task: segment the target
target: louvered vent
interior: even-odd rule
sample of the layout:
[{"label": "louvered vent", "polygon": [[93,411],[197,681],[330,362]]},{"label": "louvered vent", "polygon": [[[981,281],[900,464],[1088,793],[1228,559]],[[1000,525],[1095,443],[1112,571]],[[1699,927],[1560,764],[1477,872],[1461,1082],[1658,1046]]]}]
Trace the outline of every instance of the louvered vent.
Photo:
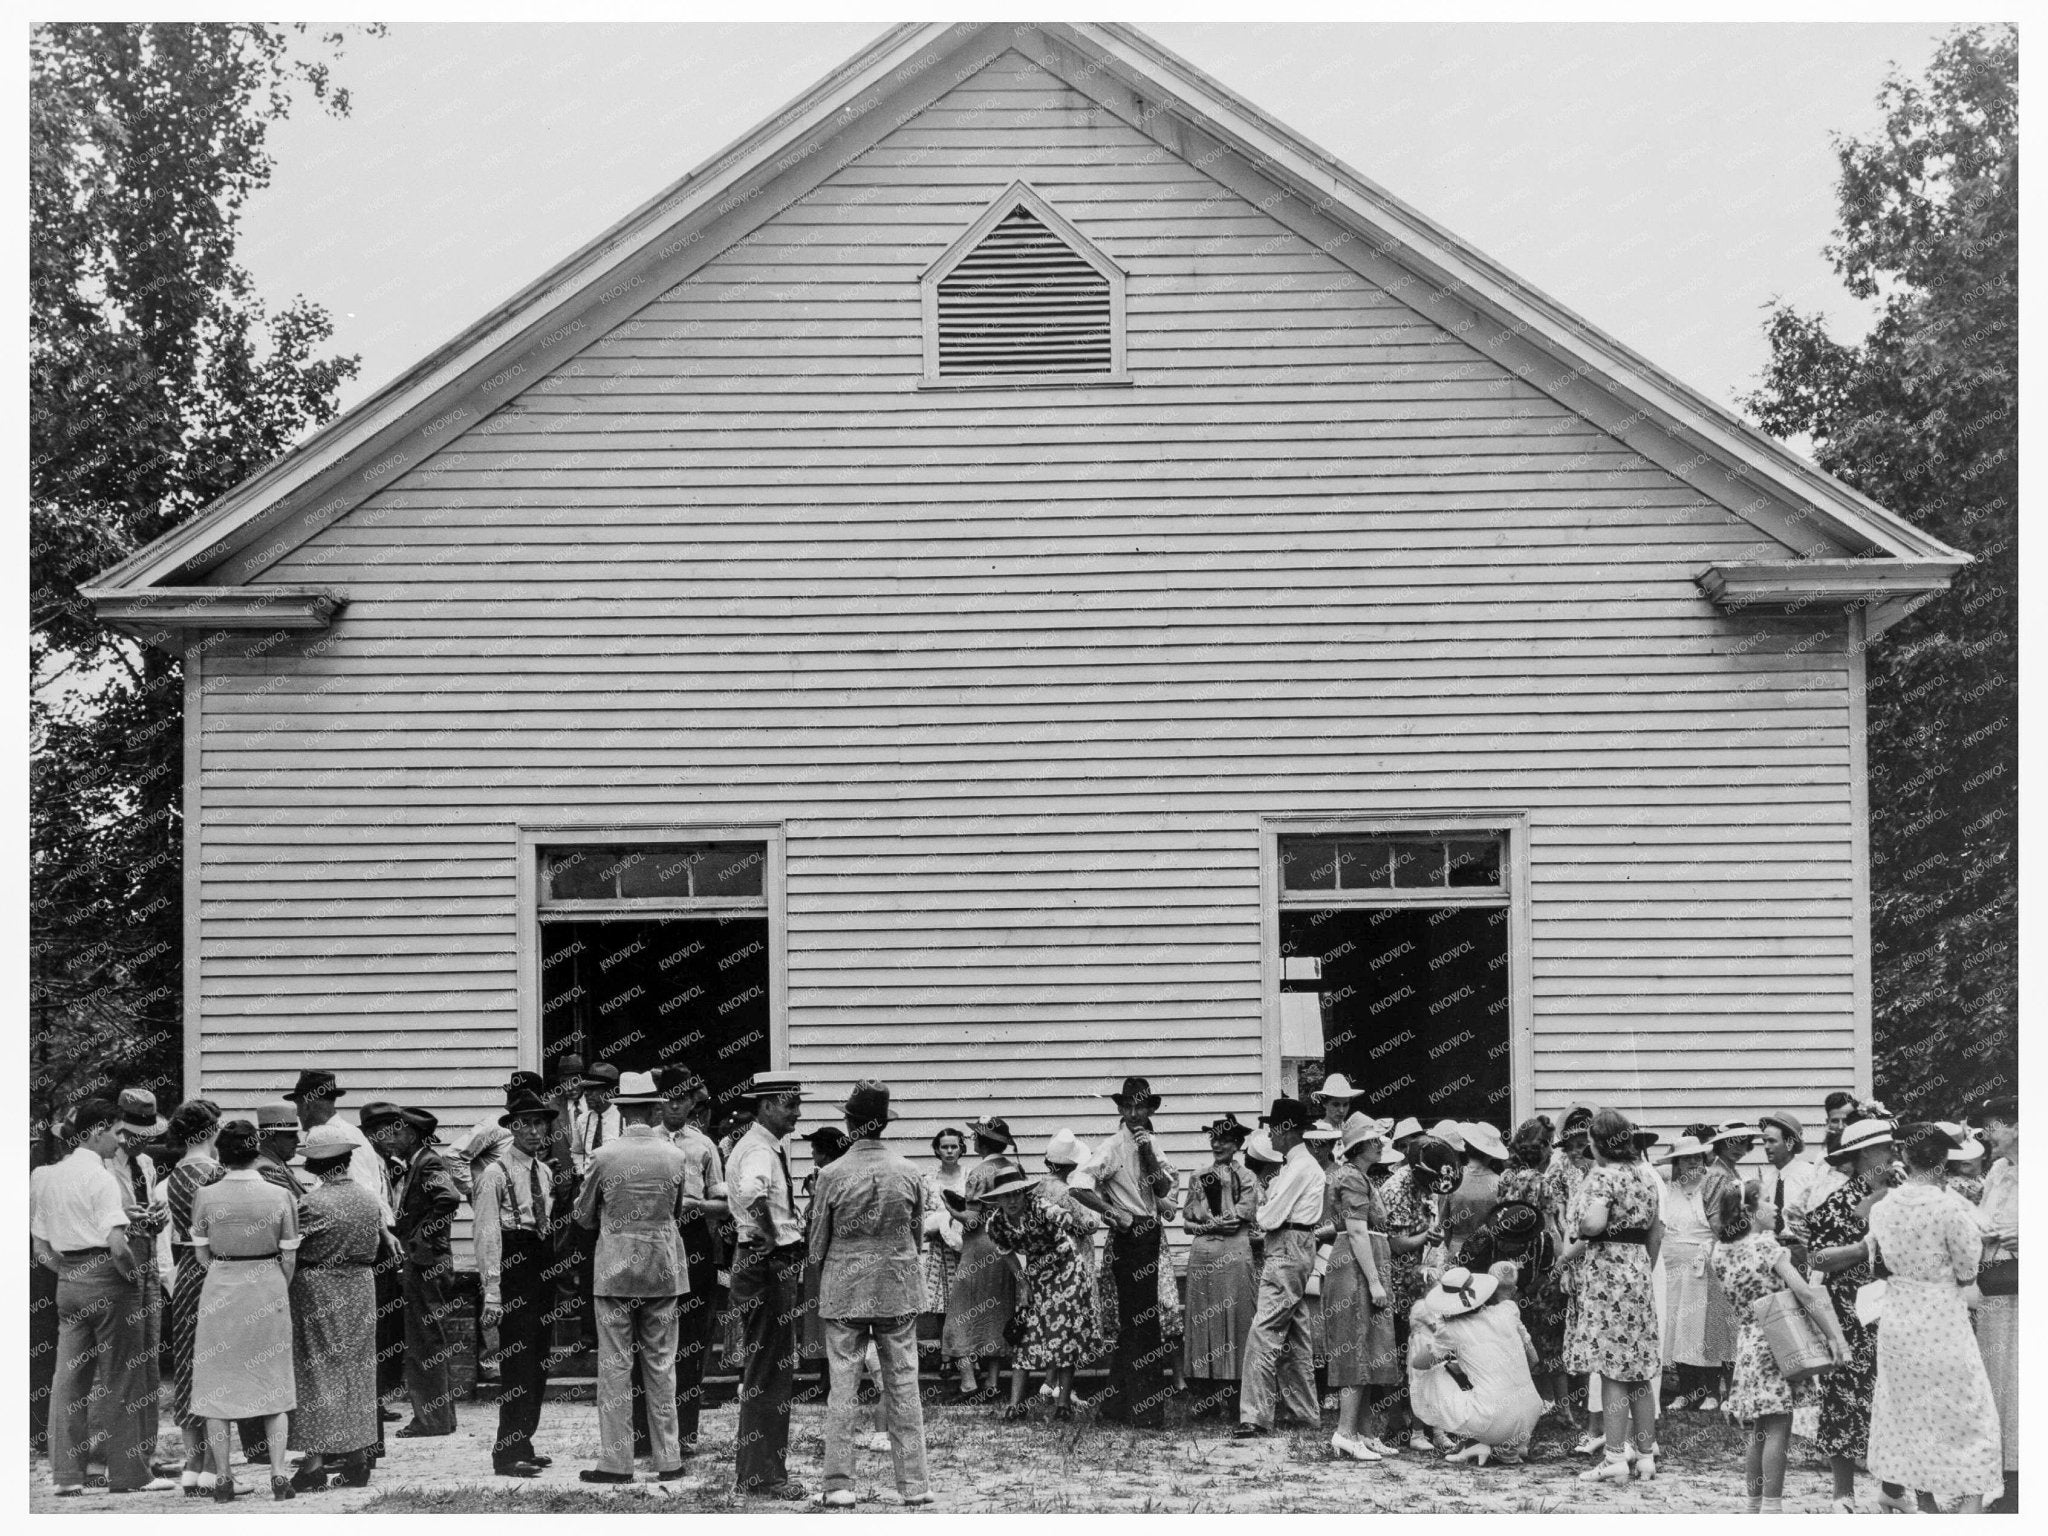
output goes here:
[{"label": "louvered vent", "polygon": [[941,376],[996,374],[1109,374],[1113,369],[1111,288],[1108,280],[1024,207],[1017,207],[937,284],[938,370]]}]

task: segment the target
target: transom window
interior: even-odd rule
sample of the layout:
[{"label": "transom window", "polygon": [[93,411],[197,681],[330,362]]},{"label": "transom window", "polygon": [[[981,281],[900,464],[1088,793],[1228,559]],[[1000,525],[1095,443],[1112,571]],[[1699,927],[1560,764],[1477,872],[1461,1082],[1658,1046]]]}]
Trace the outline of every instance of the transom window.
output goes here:
[{"label": "transom window", "polygon": [[588,912],[623,905],[642,911],[658,906],[667,909],[764,909],[765,845],[752,841],[590,846],[541,850],[541,910]]},{"label": "transom window", "polygon": [[1493,893],[1502,890],[1502,840],[1499,836],[1466,832],[1451,834],[1410,833],[1351,836],[1283,836],[1279,841],[1282,890],[1286,894],[1372,893],[1383,896],[1391,893],[1462,890]]}]

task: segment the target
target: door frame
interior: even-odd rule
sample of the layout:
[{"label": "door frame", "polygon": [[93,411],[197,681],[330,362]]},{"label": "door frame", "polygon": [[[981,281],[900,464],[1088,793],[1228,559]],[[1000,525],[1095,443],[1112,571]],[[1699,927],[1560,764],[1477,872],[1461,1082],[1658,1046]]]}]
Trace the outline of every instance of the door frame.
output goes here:
[{"label": "door frame", "polygon": [[[517,822],[515,826],[516,926],[517,1067],[522,1070],[543,1071],[540,1011],[540,935],[538,853],[543,846],[626,843],[673,844],[720,841],[764,843],[763,885],[769,939],[770,1071],[788,1070],[788,975],[786,936],[785,824],[781,823],[641,822],[612,817],[562,818]],[[716,916],[718,909],[707,905],[705,916]]]},{"label": "door frame", "polygon": [[[1504,905],[1508,914],[1510,1105],[1505,1134],[1534,1110],[1533,992],[1529,883],[1528,811],[1520,808],[1266,814],[1259,819],[1261,958],[1263,1020],[1262,1097],[1270,1098],[1281,1093],[1281,958],[1279,950],[1280,881],[1279,840],[1281,836],[1423,833],[1481,833],[1504,838],[1502,865],[1505,903],[1490,898],[1477,905]],[[1394,905],[1443,906],[1473,901],[1452,891],[1418,888],[1412,901],[1390,902],[1383,899],[1317,901],[1307,905],[1377,907]]]}]

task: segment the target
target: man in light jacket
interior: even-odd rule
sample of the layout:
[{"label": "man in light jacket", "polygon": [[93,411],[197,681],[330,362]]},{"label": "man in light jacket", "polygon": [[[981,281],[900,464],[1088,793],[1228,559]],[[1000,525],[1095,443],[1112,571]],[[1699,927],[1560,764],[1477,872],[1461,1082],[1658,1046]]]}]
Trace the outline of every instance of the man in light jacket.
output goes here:
[{"label": "man in light jacket", "polygon": [[689,1288],[680,1224],[695,1212],[685,1193],[685,1156],[655,1131],[653,1120],[660,1097],[650,1073],[623,1073],[613,1104],[618,1110],[620,1133],[591,1152],[573,1212],[578,1225],[599,1232],[591,1274],[598,1338],[599,1467],[579,1470],[579,1479],[591,1483],[633,1483],[632,1375],[637,1348],[644,1387],[650,1447],[658,1482],[681,1482],[685,1475],[678,1439],[675,1385],[678,1298]]},{"label": "man in light jacket", "polygon": [[922,1176],[908,1160],[887,1148],[881,1139],[891,1119],[889,1089],[876,1080],[857,1083],[843,1108],[851,1145],[840,1157],[817,1173],[810,1212],[809,1251],[820,1262],[819,1315],[824,1325],[831,1384],[826,1420],[822,1503],[836,1508],[854,1505],[853,1440],[860,1375],[870,1340],[878,1353],[883,1401],[899,1503],[929,1504],[915,1327],[923,1298],[919,1245],[923,1199]]}]

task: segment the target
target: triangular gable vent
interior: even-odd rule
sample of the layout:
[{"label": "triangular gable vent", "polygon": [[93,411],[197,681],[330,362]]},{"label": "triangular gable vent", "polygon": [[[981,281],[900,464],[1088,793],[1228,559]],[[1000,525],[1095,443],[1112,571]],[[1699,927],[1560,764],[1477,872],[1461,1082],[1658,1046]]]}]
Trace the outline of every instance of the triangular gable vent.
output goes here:
[{"label": "triangular gable vent", "polygon": [[1021,184],[1008,191],[925,275],[928,383],[1094,382],[1120,379],[1124,373],[1122,272]]}]

